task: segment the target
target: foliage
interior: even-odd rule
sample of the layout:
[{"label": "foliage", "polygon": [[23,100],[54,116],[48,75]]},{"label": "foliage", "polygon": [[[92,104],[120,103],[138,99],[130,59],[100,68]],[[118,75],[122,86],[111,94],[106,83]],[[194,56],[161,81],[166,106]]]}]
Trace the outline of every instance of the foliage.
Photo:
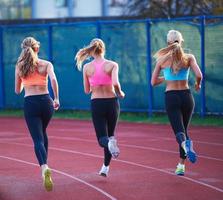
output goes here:
[{"label": "foliage", "polygon": [[[128,15],[139,16],[153,18],[168,18],[185,16],[206,15],[213,15],[216,10],[216,9],[219,5],[220,1],[214,0],[161,0],[129,0],[127,4],[126,8],[124,12]],[[219,14],[219,10],[218,8],[218,12]]]}]

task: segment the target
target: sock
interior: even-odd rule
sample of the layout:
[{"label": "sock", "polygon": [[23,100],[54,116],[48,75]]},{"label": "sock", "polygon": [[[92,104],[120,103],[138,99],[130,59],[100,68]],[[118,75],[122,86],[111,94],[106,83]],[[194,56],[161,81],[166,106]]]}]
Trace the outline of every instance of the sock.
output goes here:
[{"label": "sock", "polygon": [[44,178],[44,174],[45,170],[49,168],[47,164],[43,164],[42,166],[41,164],[42,175]]},{"label": "sock", "polygon": [[109,164],[108,166],[106,166],[103,164],[104,169],[105,168],[109,168]]}]

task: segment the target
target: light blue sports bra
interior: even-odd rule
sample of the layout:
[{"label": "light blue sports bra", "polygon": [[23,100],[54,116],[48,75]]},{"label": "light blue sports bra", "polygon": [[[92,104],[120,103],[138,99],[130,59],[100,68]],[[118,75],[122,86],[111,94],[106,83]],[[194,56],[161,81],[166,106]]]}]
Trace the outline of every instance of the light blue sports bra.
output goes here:
[{"label": "light blue sports bra", "polygon": [[166,68],[162,69],[165,80],[170,81],[184,80],[188,80],[189,76],[190,67],[186,68],[182,68],[178,71],[179,72],[175,74],[173,73],[171,68],[169,67],[164,67]]}]

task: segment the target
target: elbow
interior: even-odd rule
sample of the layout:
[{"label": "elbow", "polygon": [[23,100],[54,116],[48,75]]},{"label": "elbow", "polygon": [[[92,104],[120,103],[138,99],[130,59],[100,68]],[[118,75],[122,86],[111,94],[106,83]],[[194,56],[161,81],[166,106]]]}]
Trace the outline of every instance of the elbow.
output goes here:
[{"label": "elbow", "polygon": [[85,95],[86,94],[90,94],[91,91],[90,88],[84,88]]},{"label": "elbow", "polygon": [[57,79],[56,78],[52,78],[51,83],[53,85],[57,85]]},{"label": "elbow", "polygon": [[85,92],[84,90],[85,94],[90,94],[90,91],[85,90]]},{"label": "elbow", "polygon": [[21,93],[20,90],[16,89],[15,88],[15,93],[18,95]]},{"label": "elbow", "polygon": [[200,77],[201,81],[203,79],[203,75],[201,73]]},{"label": "elbow", "polygon": [[118,87],[120,85],[118,81],[112,81],[112,83],[114,87]]},{"label": "elbow", "polygon": [[201,81],[202,81],[203,77],[202,73],[199,74],[199,76],[198,74],[196,78]]}]

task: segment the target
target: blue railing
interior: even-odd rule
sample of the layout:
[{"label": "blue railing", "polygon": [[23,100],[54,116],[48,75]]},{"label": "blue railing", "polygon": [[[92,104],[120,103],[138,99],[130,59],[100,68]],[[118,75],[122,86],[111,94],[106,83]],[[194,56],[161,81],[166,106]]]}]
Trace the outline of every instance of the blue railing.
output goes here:
[{"label": "blue railing", "polygon": [[4,108],[4,88],[5,90],[4,85],[4,73],[3,58],[3,29],[4,28],[0,27],[0,108]]},{"label": "blue railing", "polygon": [[[205,43],[205,29],[207,25],[205,20],[221,20],[220,24],[223,25],[223,16],[197,16],[195,17],[186,17],[170,19],[148,19],[126,20],[102,20],[83,22],[56,23],[40,24],[24,24],[4,25],[0,25],[0,108],[8,108],[7,103],[11,98],[6,99],[5,82],[5,76],[8,76],[4,72],[5,66],[4,49],[8,47],[4,47],[4,36],[3,32],[10,28],[18,29],[23,28],[32,28],[32,30],[39,28],[47,30],[47,43],[46,57],[49,61],[53,62],[55,61],[53,53],[54,51],[53,47],[54,43],[53,36],[55,27],[64,27],[66,30],[66,27],[89,26],[94,26],[96,31],[95,37],[103,38],[102,30],[103,30],[102,26],[113,25],[132,24],[130,25],[139,24],[145,24],[146,46],[145,52],[146,58],[146,73],[145,78],[147,78],[147,94],[143,98],[147,97],[145,105],[147,105],[147,108],[143,107],[132,107],[128,105],[123,105],[123,110],[130,111],[147,111],[150,117],[153,112],[160,110],[164,110],[164,105],[162,109],[154,107],[154,89],[150,83],[153,66],[152,51],[152,40],[154,36],[151,33],[151,29],[158,23],[178,22],[194,24],[198,27],[200,35],[200,64],[201,70],[204,76],[202,87],[199,96],[199,101],[200,107],[198,111],[202,117],[209,113],[214,113],[223,114],[223,108],[219,110],[207,110],[206,99],[207,101],[206,74],[206,67],[205,52],[206,48]],[[68,103],[62,108],[67,109],[86,109],[86,106],[81,106],[77,107]],[[14,92],[14,88],[10,89]],[[128,87],[128,82],[125,86]],[[51,95],[53,90],[50,90]],[[127,97],[132,99],[132,96]],[[22,108],[22,105],[17,106]],[[139,85],[141,84],[139,80]],[[60,103],[63,105],[63,102]]]}]

